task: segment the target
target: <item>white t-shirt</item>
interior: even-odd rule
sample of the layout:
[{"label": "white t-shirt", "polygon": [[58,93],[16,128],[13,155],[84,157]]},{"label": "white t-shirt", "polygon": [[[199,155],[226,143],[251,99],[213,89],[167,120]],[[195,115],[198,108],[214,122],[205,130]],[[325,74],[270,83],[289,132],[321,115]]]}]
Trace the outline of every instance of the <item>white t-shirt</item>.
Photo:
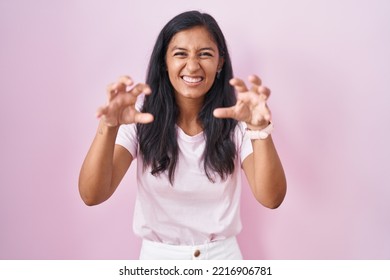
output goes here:
[{"label": "white t-shirt", "polygon": [[116,143],[126,148],[137,161],[137,179],[138,187],[134,213],[133,226],[135,234],[147,240],[176,245],[196,245],[218,240],[222,240],[236,235],[241,231],[240,208],[241,180],[241,165],[243,161],[252,151],[252,145],[250,140],[244,137],[244,125],[240,122],[235,128],[235,140],[238,156],[236,156],[234,172],[223,182],[217,174],[215,178],[215,183],[210,182],[205,174],[202,155],[205,147],[205,140],[202,132],[194,136],[190,136],[177,126],[179,152],[173,185],[170,184],[167,171],[157,176],[152,176],[150,167],[144,169],[136,134],[136,124],[122,125],[119,130]]}]

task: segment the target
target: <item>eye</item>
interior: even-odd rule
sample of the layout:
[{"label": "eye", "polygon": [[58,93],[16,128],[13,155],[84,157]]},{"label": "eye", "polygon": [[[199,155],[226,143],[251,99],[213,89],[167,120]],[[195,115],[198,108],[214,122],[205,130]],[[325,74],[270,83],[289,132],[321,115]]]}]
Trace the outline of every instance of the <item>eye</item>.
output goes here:
[{"label": "eye", "polygon": [[173,55],[173,56],[178,57],[185,57],[187,54],[184,52],[175,52]]},{"label": "eye", "polygon": [[213,57],[213,54],[209,52],[202,52],[198,55],[201,57],[207,57],[205,58],[209,57]]}]

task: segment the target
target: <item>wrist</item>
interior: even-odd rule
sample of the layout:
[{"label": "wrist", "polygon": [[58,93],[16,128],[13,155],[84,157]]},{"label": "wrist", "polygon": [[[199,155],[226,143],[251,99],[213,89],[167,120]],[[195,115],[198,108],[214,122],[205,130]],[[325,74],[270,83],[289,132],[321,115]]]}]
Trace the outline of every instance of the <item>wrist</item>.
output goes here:
[{"label": "wrist", "polygon": [[247,126],[247,128],[245,132],[245,136],[252,140],[259,140],[257,139],[263,140],[267,138],[272,132],[274,128],[273,124],[270,120],[268,124],[268,125],[259,129],[251,129],[256,126]]},{"label": "wrist", "polygon": [[257,125],[257,126],[246,123],[247,129],[248,130],[255,131],[262,130],[269,126],[271,123],[272,122],[269,121],[265,122],[265,123],[261,125]]},{"label": "wrist", "polygon": [[119,129],[119,125],[115,126],[108,125],[104,120],[101,120],[98,127],[98,133],[102,135],[103,134],[113,134],[111,133],[115,134],[117,133]]}]

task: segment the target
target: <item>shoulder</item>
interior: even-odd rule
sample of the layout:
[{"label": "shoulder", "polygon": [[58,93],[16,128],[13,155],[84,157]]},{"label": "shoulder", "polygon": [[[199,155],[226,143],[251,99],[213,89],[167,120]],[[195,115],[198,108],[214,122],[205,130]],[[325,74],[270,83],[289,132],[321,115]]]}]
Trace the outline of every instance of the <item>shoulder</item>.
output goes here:
[{"label": "shoulder", "polygon": [[237,139],[240,142],[242,142],[245,135],[246,126],[245,122],[238,122],[235,128],[234,133],[235,139],[237,143]]}]

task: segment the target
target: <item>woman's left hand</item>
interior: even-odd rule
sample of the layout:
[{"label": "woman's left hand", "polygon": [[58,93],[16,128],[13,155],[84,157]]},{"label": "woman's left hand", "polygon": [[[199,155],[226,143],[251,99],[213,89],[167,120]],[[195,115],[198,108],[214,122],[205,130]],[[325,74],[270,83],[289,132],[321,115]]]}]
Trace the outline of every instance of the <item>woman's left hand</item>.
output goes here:
[{"label": "woman's left hand", "polygon": [[230,84],[234,87],[237,92],[237,102],[234,106],[226,108],[218,108],[214,110],[214,116],[218,118],[232,118],[241,121],[245,121],[249,129],[257,130],[265,128],[271,119],[271,113],[267,105],[267,100],[270,95],[270,91],[267,87],[263,86],[260,78],[255,75],[251,75],[248,79],[251,84],[251,88],[249,90],[243,80],[236,78],[230,79]]}]

